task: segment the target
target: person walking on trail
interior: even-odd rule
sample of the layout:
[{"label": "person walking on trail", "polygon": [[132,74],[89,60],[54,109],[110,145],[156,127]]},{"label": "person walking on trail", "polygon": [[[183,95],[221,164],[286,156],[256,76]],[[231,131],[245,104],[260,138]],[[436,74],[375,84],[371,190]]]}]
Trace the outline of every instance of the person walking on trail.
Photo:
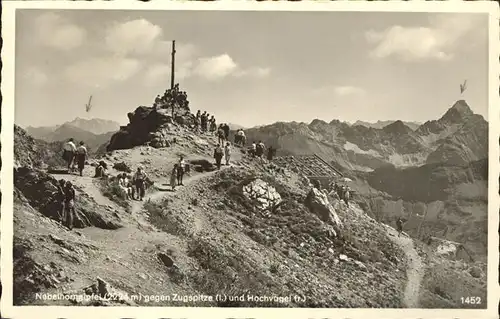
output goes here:
[{"label": "person walking on trail", "polygon": [[218,144],[214,151],[214,158],[216,162],[217,168],[219,171],[221,167],[221,162],[224,155],[224,152],[220,144]]},{"label": "person walking on trail", "polygon": [[351,196],[350,192],[350,188],[348,187],[346,187],[345,192],[343,196],[344,201],[347,207],[349,207],[349,204],[350,194]]},{"label": "person walking on trail", "polygon": [[257,143],[256,145],[255,141],[253,141],[251,146],[250,149],[250,153],[252,157],[255,157],[256,155],[257,147]]},{"label": "person walking on trail", "polygon": [[262,156],[264,153],[265,147],[262,141],[258,141],[260,142],[256,145],[256,156],[260,158],[262,158]]},{"label": "person walking on trail", "polygon": [[68,173],[71,173],[74,167],[74,161],[76,150],[76,146],[73,138],[70,138],[63,146],[63,158],[67,163]]},{"label": "person walking on trail", "polygon": [[135,190],[131,181],[131,176],[129,175],[125,175],[125,183],[127,190],[128,197],[132,200],[136,199],[135,198]]},{"label": "person walking on trail", "polygon": [[186,163],[184,158],[185,157],[181,155],[178,163],[177,172],[177,181],[179,186],[183,186],[183,178],[185,171]]},{"label": "person walking on trail", "polygon": [[83,172],[85,165],[86,162],[88,158],[88,152],[85,146],[83,141],[82,141],[76,151],[76,161],[77,163],[80,176],[83,176]]},{"label": "person walking on trail", "polygon": [[230,142],[227,142],[224,149],[224,153],[226,162],[226,165],[229,166],[230,164],[231,151],[231,147]]},{"label": "person walking on trail", "polygon": [[65,202],[64,204],[65,208],[64,221],[67,227],[71,230],[73,229],[73,223],[75,212],[75,203],[76,193],[74,188],[71,182],[68,180],[65,184],[64,190],[65,196]]},{"label": "person walking on trail", "polygon": [[174,164],[173,168],[171,172],[170,179],[170,185],[172,189],[172,191],[176,191],[175,190],[177,183],[177,177],[178,171],[177,173],[178,168],[178,164]]},{"label": "person walking on trail", "polygon": [[244,147],[246,143],[246,137],[244,131],[241,129],[239,129],[235,135],[235,144],[240,146]]},{"label": "person walking on trail", "polygon": [[400,217],[399,217],[396,222],[397,229],[398,233],[398,237],[400,237],[400,236],[403,231],[404,222],[402,218]]},{"label": "person walking on trail", "polygon": [[223,127],[225,140],[228,141],[229,139],[230,128],[228,124],[226,123],[224,123]]},{"label": "person walking on trail", "polygon": [[140,201],[142,201],[145,195],[145,183],[147,176],[146,174],[141,167],[138,167],[138,168],[133,178],[134,184],[136,188],[136,192]]},{"label": "person walking on trail", "polygon": [[225,138],[223,137],[225,136],[222,124],[219,127],[218,132],[217,130],[218,142],[219,144],[224,145]]}]

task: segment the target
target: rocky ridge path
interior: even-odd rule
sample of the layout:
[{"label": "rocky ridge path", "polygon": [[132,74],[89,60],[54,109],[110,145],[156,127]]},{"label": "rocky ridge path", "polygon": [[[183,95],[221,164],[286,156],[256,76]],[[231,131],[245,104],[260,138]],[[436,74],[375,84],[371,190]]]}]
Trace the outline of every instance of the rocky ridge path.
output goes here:
[{"label": "rocky ridge path", "polygon": [[[159,229],[152,224],[145,209],[145,204],[149,202],[159,202],[166,198],[169,198],[168,211],[184,212],[190,220],[191,229],[194,235],[203,231],[213,231],[203,215],[185,209],[189,204],[186,200],[199,182],[214,175],[219,171],[196,173],[184,176],[184,185],[177,187],[175,191],[171,191],[170,186],[166,186],[169,178],[152,174],[155,187],[153,191],[147,192],[143,201],[130,200],[130,208],[129,212],[102,194],[96,181],[93,177],[93,170],[90,166],[84,172],[84,176],[61,174],[51,174],[54,178],[69,180],[82,192],[94,199],[97,204],[112,208],[121,216],[123,228],[110,230],[93,227],[64,231],[76,239],[85,240],[92,242],[99,254],[93,257],[93,262],[85,265],[81,264],[67,269],[68,274],[81,278],[77,282],[69,283],[63,290],[68,291],[80,291],[87,283],[94,282],[96,274],[101,278],[111,280],[112,285],[128,291],[140,290],[146,293],[153,294],[163,291],[178,291],[179,287],[171,287],[171,283],[163,278],[165,274],[164,266],[158,261],[157,254],[162,252],[177,251],[176,264],[183,268],[188,267],[189,261],[186,256],[186,242],[176,236]],[[232,156],[232,166],[222,165],[221,172],[233,166],[239,166],[242,156],[240,150],[234,150]],[[149,158],[149,154],[135,155],[141,150],[135,150],[133,154],[131,164],[135,166]],[[167,158],[166,165],[170,166],[176,158]],[[157,163],[151,164],[152,169],[161,168]],[[134,275],[130,274],[138,269],[142,271]],[[110,169],[113,175],[120,172]],[[186,290],[184,293],[195,293]]]},{"label": "rocky ridge path", "polygon": [[407,270],[407,282],[404,295],[404,306],[408,308],[419,308],[419,297],[421,281],[424,275],[424,265],[413,244],[413,240],[405,235],[398,236],[398,232],[390,226],[386,226],[386,227],[390,240],[402,248],[409,262]]}]

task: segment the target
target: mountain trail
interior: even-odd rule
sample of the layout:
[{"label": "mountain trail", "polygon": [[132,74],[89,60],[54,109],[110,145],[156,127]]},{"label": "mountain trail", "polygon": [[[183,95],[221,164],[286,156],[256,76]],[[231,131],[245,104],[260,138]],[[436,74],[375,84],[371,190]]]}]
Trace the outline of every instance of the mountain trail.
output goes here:
[{"label": "mountain trail", "polygon": [[404,306],[410,308],[419,308],[419,300],[420,286],[424,273],[424,265],[413,244],[413,240],[405,235],[398,237],[397,231],[391,227],[386,227],[390,240],[402,248],[409,262],[407,273],[407,282],[404,295]]}]

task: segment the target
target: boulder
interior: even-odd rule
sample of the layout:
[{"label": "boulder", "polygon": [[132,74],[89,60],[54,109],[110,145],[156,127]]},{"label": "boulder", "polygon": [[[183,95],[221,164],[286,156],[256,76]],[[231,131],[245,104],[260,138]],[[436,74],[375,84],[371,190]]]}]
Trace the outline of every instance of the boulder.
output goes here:
[{"label": "boulder", "polygon": [[161,252],[157,254],[157,255],[159,259],[165,266],[170,268],[170,267],[174,266],[174,262],[172,258],[168,255],[162,252]]},{"label": "boulder", "polygon": [[122,171],[127,173],[131,173],[132,171],[132,169],[124,162],[121,162],[114,164],[113,167],[115,170]]},{"label": "boulder", "polygon": [[276,191],[276,189],[261,179],[257,179],[243,187],[243,192],[244,196],[251,200],[255,201],[257,208],[261,210],[272,210],[279,205],[282,201],[281,195]]},{"label": "boulder", "polygon": [[120,127],[120,130],[112,136],[110,142],[107,147],[107,151],[110,151],[120,149],[128,149],[137,146],[143,145],[155,139],[155,143],[156,147],[161,147],[166,143],[162,141],[162,135],[161,131],[171,126],[173,122],[171,116],[166,109],[156,109],[151,107],[139,106],[134,112],[130,112],[127,114],[129,121],[128,125]]},{"label": "boulder", "polygon": [[472,267],[469,271],[469,273],[472,277],[477,278],[481,278],[482,276],[482,272],[480,268],[476,266]]},{"label": "boulder", "polygon": [[189,163],[191,167],[192,165],[192,169],[198,172],[210,172],[216,170],[216,166],[211,162],[207,160],[203,159],[198,159],[196,160],[190,160]]},{"label": "boulder", "polygon": [[305,203],[306,207],[310,210],[310,212],[316,215],[323,221],[338,227],[342,227],[342,223],[339,218],[334,208],[328,199],[327,195],[318,189],[313,187],[308,194],[306,198]]}]

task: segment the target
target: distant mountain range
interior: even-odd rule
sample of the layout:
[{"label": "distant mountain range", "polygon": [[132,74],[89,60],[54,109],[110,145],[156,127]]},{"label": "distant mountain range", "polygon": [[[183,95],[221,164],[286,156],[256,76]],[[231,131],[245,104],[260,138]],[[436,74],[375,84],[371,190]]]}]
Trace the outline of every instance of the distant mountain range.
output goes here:
[{"label": "distant mountain range", "polygon": [[428,163],[445,163],[453,165],[461,165],[488,157],[488,122],[480,115],[474,114],[464,100],[459,100],[440,119],[428,121],[414,129],[401,121],[395,121],[381,128],[375,128],[362,125],[351,125],[335,120],[329,123],[316,119],[309,124],[293,122],[278,122],[273,124],[246,130],[246,134],[249,142],[261,140],[270,145],[278,148],[278,155],[292,155],[311,154],[315,153],[342,169],[369,171],[388,165],[399,167],[419,166]]},{"label": "distant mountain range", "polygon": [[[380,129],[393,123],[397,121],[395,120],[377,121],[376,123],[368,122],[358,120],[354,123],[352,124],[353,126],[360,125],[367,127],[375,128]],[[423,123],[414,122],[410,122],[402,121],[405,125],[409,127],[413,130],[415,130]]]},{"label": "distant mountain range", "polygon": [[111,136],[117,131],[119,130],[120,124],[114,121],[99,119],[88,119],[77,118],[72,121],[59,125],[48,127],[27,127],[26,132],[33,137],[48,142],[64,141],[70,138],[74,138],[77,142],[84,141],[91,150],[95,151],[103,144],[110,140]]}]

